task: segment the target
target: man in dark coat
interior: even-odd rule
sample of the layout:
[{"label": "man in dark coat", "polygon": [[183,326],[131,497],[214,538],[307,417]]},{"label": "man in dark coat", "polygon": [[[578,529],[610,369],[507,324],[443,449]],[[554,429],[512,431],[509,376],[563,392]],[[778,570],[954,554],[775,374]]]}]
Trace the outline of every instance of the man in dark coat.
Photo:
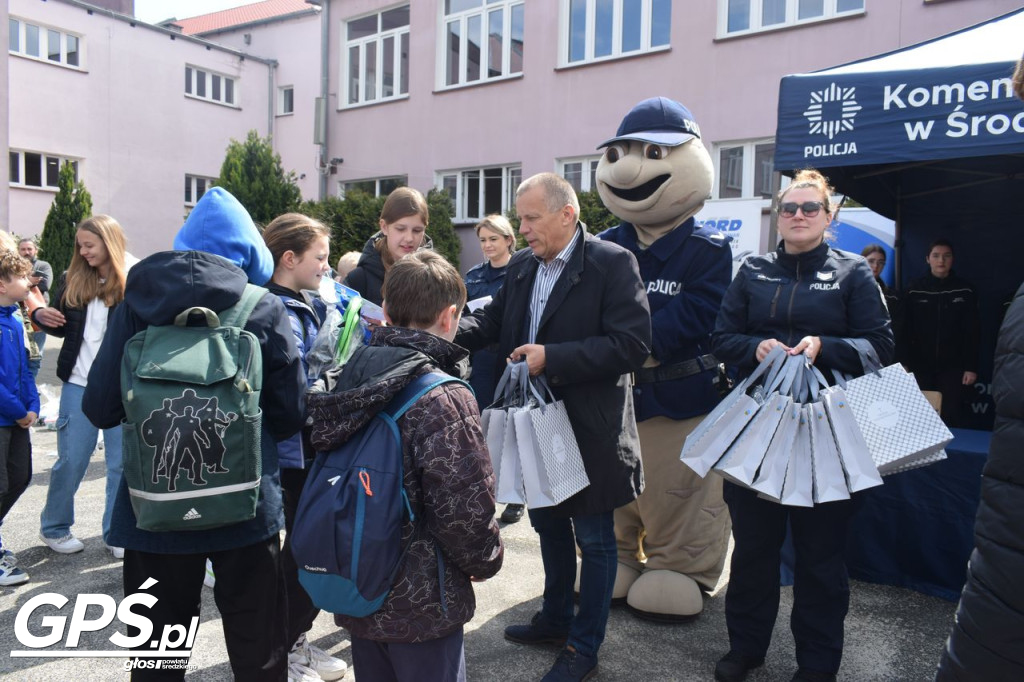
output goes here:
[{"label": "man in dark coat", "polygon": [[[543,173],[525,180],[516,191],[516,210],[521,222],[519,230],[531,248],[515,253],[508,267],[504,286],[487,306],[464,319],[455,342],[475,351],[497,341],[499,359],[525,360],[532,376],[544,375],[556,398],[564,401],[591,485],[555,507],[529,509],[531,523],[539,535],[545,574],[543,608],[528,625],[508,626],[505,638],[523,644],[566,644],[545,681],[581,680],[593,673],[607,621],[617,562],[613,510],[635,499],[644,486],[629,373],[640,368],[651,351],[650,311],[635,256],[617,245],[594,239],[578,221],[579,204],[571,185],[555,174]],[[582,555],[578,614],[574,615],[573,592],[576,569],[575,547],[579,545]]]}]

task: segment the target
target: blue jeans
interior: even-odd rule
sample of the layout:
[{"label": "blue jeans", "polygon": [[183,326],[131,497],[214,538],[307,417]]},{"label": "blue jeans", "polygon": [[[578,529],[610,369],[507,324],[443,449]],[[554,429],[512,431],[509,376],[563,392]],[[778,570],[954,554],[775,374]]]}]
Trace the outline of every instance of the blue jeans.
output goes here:
[{"label": "blue jeans", "polygon": [[[613,511],[570,517],[559,516],[548,508],[529,509],[531,524],[539,535],[542,560],[545,573],[542,616],[549,625],[558,630],[568,630],[568,644],[584,655],[596,657],[605,635],[617,567],[617,556]],[[578,543],[582,554],[580,581],[579,610],[575,613],[573,596],[576,571],[576,547]]]},{"label": "blue jeans", "polygon": [[[84,476],[91,457],[97,446],[98,430],[82,412],[81,405],[85,387],[65,382],[62,386],[57,424],[58,438],[58,458],[51,471],[46,502],[40,517],[42,536],[56,540],[68,534],[74,522],[74,496]],[[120,427],[104,429],[104,452],[106,463],[106,497],[102,525],[104,535],[109,531],[111,512],[122,472],[122,437]]]}]

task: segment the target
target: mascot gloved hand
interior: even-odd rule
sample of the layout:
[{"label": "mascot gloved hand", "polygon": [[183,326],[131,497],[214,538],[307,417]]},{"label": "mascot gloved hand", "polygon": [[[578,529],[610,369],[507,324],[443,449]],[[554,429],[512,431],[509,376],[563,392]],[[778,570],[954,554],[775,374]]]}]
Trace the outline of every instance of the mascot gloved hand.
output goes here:
[{"label": "mascot gloved hand", "polygon": [[597,186],[604,204],[623,223],[598,235],[630,250],[637,257],[652,313],[653,351],[644,368],[634,374],[634,394],[646,485],[638,500],[614,512],[619,561],[613,599],[623,600],[637,617],[679,623],[696,617],[703,609],[703,593],[714,589],[723,569],[732,524],[722,496],[722,479],[716,475],[701,479],[678,460],[685,438],[719,400],[713,383],[718,363],[710,353],[709,338],[732,273],[730,239],[715,229],[698,227],[693,219],[710,194],[714,169],[693,116],[681,103],[662,97],[641,101],[624,118],[616,135],[599,146],[605,150],[596,171]]}]

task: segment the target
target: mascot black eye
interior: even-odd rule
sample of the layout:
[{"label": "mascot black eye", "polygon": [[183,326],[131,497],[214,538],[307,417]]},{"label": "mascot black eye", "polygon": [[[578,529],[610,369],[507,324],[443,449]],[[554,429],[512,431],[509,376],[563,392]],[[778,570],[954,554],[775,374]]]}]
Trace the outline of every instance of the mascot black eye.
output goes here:
[{"label": "mascot black eye", "polygon": [[658,160],[666,158],[669,152],[668,148],[660,145],[652,144],[646,144],[643,150],[643,154],[646,159]]},{"label": "mascot black eye", "polygon": [[607,147],[605,154],[606,160],[610,163],[614,163],[624,157],[628,154],[628,146],[621,144],[614,144]]}]

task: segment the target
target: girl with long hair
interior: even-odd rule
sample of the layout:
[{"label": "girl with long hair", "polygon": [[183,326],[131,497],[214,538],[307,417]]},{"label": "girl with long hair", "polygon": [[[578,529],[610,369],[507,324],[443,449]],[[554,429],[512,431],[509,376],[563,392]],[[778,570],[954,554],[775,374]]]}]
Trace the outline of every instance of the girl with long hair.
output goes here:
[{"label": "girl with long hair", "polygon": [[[63,382],[57,423],[58,441],[58,458],[51,471],[46,503],[41,514],[40,540],[56,552],[66,554],[82,551],[85,545],[71,532],[74,521],[74,496],[83,478],[91,456],[97,446],[98,430],[82,413],[82,399],[89,371],[102,342],[106,330],[108,311],[123,300],[128,267],[124,232],[116,219],[106,215],[95,215],[81,222],[76,233],[75,248],[69,268],[61,277],[51,299],[54,305],[34,310],[32,320],[49,335],[63,337],[64,342],[57,360],[57,375]],[[103,532],[109,531],[111,507],[122,472],[121,432],[119,428],[104,429],[104,452],[107,470],[106,501],[103,517]],[[116,547],[109,547],[116,558],[123,558],[123,549]]]}]

